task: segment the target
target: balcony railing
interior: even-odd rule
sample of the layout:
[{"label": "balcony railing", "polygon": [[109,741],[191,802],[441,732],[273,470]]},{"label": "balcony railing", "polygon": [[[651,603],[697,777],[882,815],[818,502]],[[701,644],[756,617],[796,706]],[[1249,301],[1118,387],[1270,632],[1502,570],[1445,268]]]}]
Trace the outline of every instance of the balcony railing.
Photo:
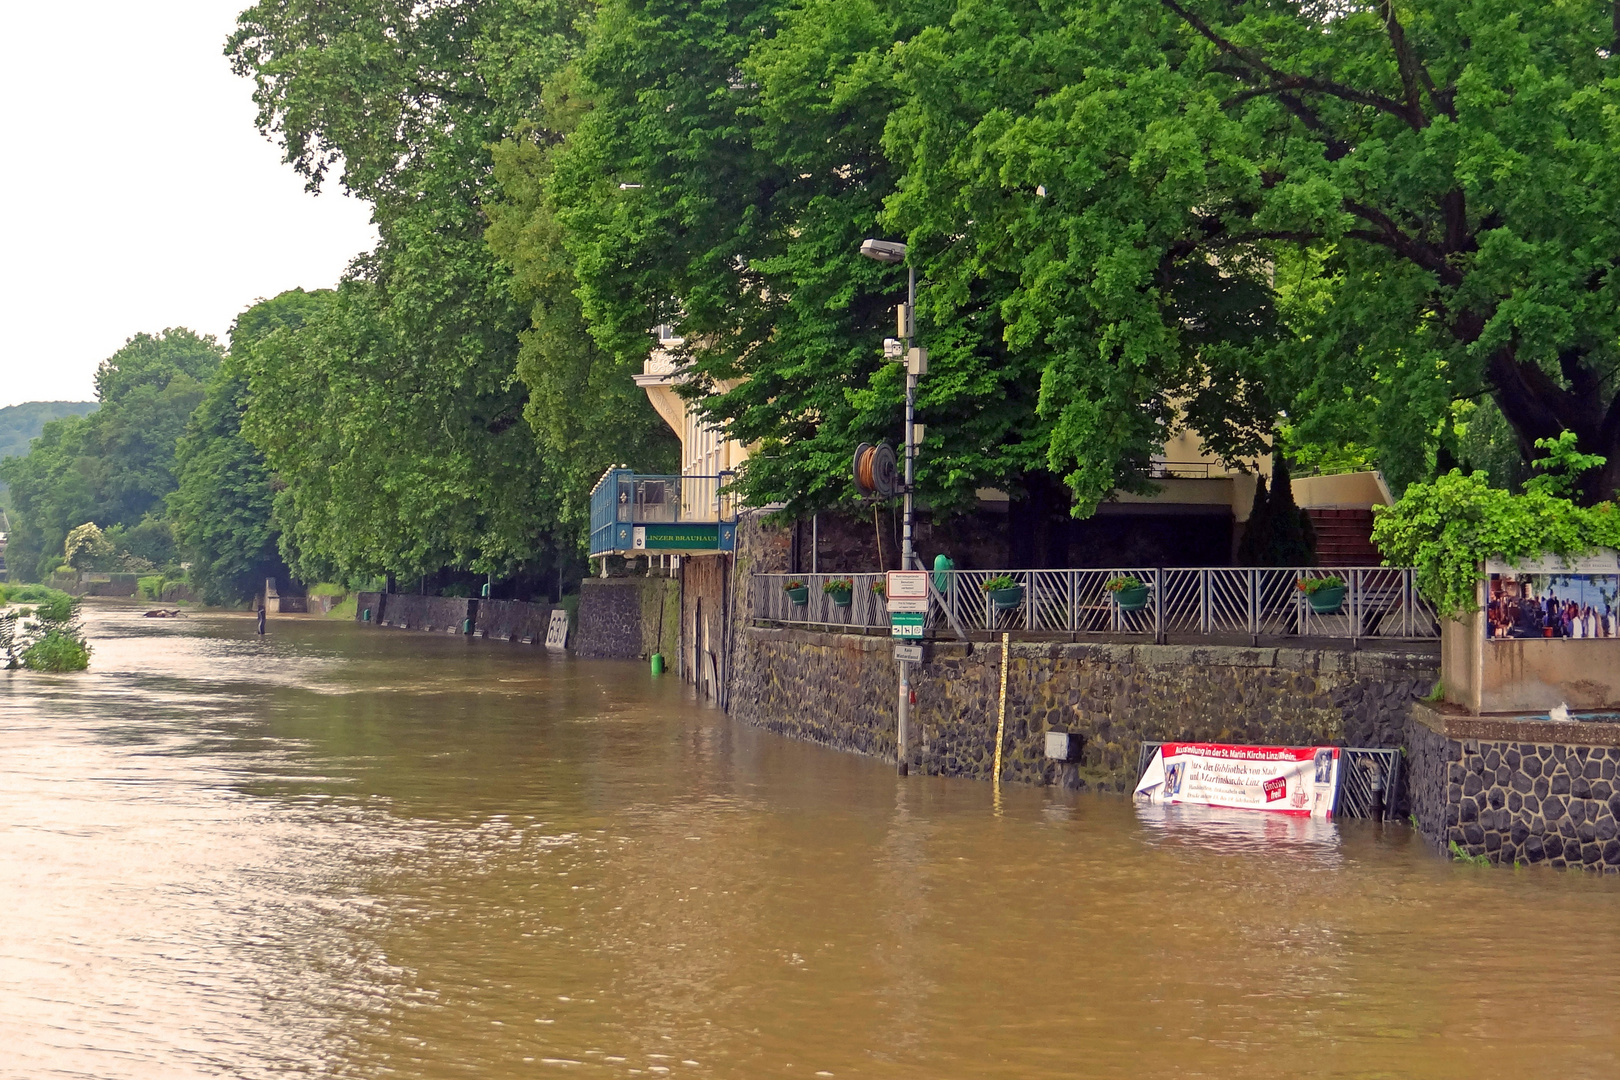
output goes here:
[{"label": "balcony railing", "polygon": [[640,552],[669,553],[727,550],[734,548],[736,503],[729,486],[734,474],[727,472],[711,475],[649,475],[618,468],[608,470],[591,493],[591,555]]},{"label": "balcony railing", "polygon": [[[1160,642],[1176,639],[1246,639],[1331,638],[1406,641],[1439,639],[1440,630],[1435,608],[1417,593],[1413,570],[1405,568],[1223,568],[994,571],[929,572],[932,585],[926,627],[941,635],[951,635],[953,625],[968,633],[1005,631],[1076,638],[1142,635]],[[750,616],[756,621],[835,629],[886,630],[889,624],[885,597],[872,589],[885,575],[869,574],[758,574],[750,578]],[[1341,605],[1331,613],[1318,613],[1297,583],[1311,578],[1341,577],[1346,587]],[[1105,584],[1119,577],[1135,577],[1148,587],[1147,603],[1138,610],[1127,610]],[[991,578],[1006,574],[1023,589],[1015,605],[1001,610],[981,586]],[[851,579],[851,605],[842,608],[822,588],[828,581]],[[794,605],[784,587],[792,580],[807,585],[808,603]]]}]

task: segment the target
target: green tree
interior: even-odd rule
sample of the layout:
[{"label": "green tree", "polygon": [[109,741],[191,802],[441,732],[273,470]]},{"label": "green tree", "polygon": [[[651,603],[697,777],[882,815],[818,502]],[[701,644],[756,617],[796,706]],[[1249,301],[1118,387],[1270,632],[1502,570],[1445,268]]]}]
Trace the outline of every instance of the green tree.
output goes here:
[{"label": "green tree", "polygon": [[272,334],[251,351],[243,432],[262,450],[281,490],[275,500],[282,553],[301,577],[390,572],[411,577],[447,566],[504,574],[534,569],[561,548],[577,549],[583,526],[563,530],[558,478],[568,471],[540,455],[523,418],[530,391],[515,375],[520,336],[529,325],[530,306],[484,239],[494,143],[523,126],[538,106],[541,83],[576,46],[584,4],[545,0],[474,0],[428,5],[369,0],[334,3],[259,3],[244,13],[227,47],[237,71],[254,79],[262,129],[280,138],[288,161],[316,187],[339,162],[344,187],[373,203],[381,241],[375,252],[357,261],[324,315],[293,332]]},{"label": "green tree", "polygon": [[206,603],[231,604],[252,597],[267,577],[285,577],[287,570],[277,550],[278,533],[272,522],[272,478],[261,454],[240,432],[248,394],[248,355],[258,341],[278,331],[295,331],[326,308],[332,293],[294,289],[252,306],[237,317],[230,334],[230,352],[208,384],[206,396],[192,416],[176,448],[177,489],[168,496],[167,504],[175,539],[191,565],[187,575]]},{"label": "green tree", "polygon": [[222,351],[214,339],[175,327],[157,335],[137,334],[98,368],[96,383],[100,408],[86,417],[69,417],[46,424],[27,456],[0,461],[0,475],[11,487],[13,531],[7,564],[24,575],[45,576],[59,564],[68,531],[89,521],[104,529],[138,526],[149,515],[161,516],[167,494],[175,488],[174,451],[189,416],[203,398],[203,385],[220,363]]},{"label": "green tree", "polygon": [[1001,303],[1013,351],[1042,355],[1042,412],[1054,423],[1049,455],[1085,505],[1104,497],[1131,459],[1186,419],[1228,458],[1251,454],[1285,408],[1302,444],[1374,446],[1396,486],[1427,474],[1450,431],[1454,402],[1491,395],[1528,458],[1536,439],[1574,431],[1582,450],[1610,459],[1582,482],[1587,503],[1613,492],[1620,477],[1620,407],[1615,390],[1620,291],[1613,252],[1620,249],[1620,137],[1610,120],[1620,88],[1612,5],[1580,2],[1528,10],[1513,0],[1334,6],[1192,0],[1050,3],[1031,0],[961,0],[949,25],[923,31],[899,50],[909,97],[888,128],[890,152],[904,156],[906,175],[888,209],[920,248],[940,253],[930,272],[964,286],[1004,274],[1014,281]]},{"label": "green tree", "polygon": [[[800,512],[849,500],[848,455],[858,442],[900,437],[904,373],[881,358],[881,342],[894,332],[894,306],[904,297],[905,271],[860,257],[861,240],[888,234],[881,214],[900,179],[881,138],[903,94],[893,56],[893,42],[949,17],[951,5],[920,0],[813,0],[800,4],[757,0],[699,5],[624,0],[604,5],[572,86],[591,105],[557,155],[551,197],[576,263],[585,315],[598,344],[623,371],[638,367],[651,348],[650,326],[674,322],[685,340],[686,390],[734,438],[754,447],[743,482],[754,503],[781,501]],[[952,292],[933,279],[922,283],[919,320],[932,362],[918,404],[929,434],[919,476],[920,491],[939,510],[971,502],[975,488],[994,484],[1018,493],[1045,468],[1046,425],[1036,413],[1038,381],[1005,347],[994,286],[978,280]]]}]

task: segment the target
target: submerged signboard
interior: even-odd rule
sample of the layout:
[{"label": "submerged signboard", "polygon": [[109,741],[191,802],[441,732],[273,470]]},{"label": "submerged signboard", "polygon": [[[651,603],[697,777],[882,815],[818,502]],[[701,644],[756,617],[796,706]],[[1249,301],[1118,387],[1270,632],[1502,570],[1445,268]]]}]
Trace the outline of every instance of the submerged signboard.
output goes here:
[{"label": "submerged signboard", "polygon": [[1151,803],[1183,803],[1242,809],[1253,809],[1326,819],[1332,816],[1340,780],[1341,750],[1336,747],[1269,747],[1198,743],[1165,743],[1157,750],[1136,788],[1137,797]]}]

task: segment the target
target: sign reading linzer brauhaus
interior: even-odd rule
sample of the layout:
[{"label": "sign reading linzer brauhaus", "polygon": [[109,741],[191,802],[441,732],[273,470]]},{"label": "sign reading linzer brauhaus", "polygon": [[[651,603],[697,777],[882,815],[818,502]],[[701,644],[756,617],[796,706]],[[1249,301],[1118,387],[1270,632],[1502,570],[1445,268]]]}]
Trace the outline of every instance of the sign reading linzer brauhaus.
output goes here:
[{"label": "sign reading linzer brauhaus", "polygon": [[1182,803],[1277,812],[1325,819],[1332,817],[1340,776],[1340,749],[1336,747],[1272,747],[1198,743],[1165,743],[1158,749],[1136,788],[1136,797],[1150,803]]}]

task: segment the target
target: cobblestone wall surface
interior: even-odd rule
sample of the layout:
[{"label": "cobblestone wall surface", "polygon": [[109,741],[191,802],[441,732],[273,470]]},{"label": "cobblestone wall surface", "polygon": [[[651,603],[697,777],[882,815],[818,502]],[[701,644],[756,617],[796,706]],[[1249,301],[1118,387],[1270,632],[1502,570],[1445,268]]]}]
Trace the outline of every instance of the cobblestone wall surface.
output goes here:
[{"label": "cobblestone wall surface", "polygon": [[[1401,745],[1412,700],[1433,688],[1438,660],[1430,653],[1066,643],[1011,645],[1002,778],[1124,791],[1132,782],[1142,741],[1197,740],[1239,743]],[[730,702],[733,716],[773,731],[893,760],[898,678],[889,639],[748,626],[741,629]],[[911,766],[921,772],[989,778],[993,767],[1001,645],[930,643],[930,658],[916,676]],[[1044,735],[1051,730],[1078,732],[1083,740],[1082,761],[1066,776],[1044,756]]]},{"label": "cobblestone wall surface", "polygon": [[1420,832],[1438,846],[1506,866],[1521,862],[1620,873],[1620,781],[1620,728],[1603,724],[1580,725],[1476,719],[1453,720],[1418,706],[1411,724],[1409,770],[1414,815]]}]

